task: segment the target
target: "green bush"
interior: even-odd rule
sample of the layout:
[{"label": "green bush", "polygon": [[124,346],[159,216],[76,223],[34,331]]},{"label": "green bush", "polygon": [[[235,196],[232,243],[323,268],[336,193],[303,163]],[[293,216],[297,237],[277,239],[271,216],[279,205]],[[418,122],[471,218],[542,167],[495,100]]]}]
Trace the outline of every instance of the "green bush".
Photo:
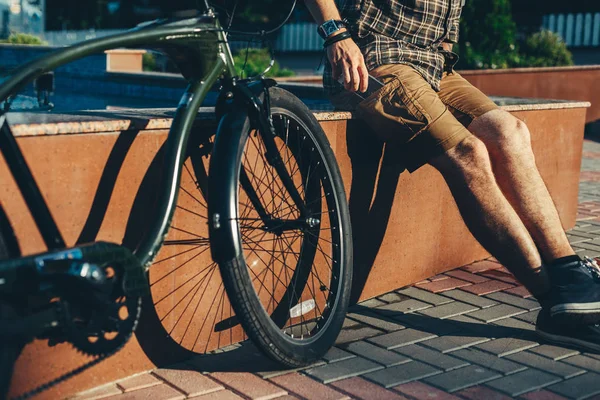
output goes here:
[{"label": "green bush", "polygon": [[463,8],[459,36],[460,40],[459,45],[455,47],[461,58],[459,62],[458,68],[472,69],[487,68],[509,68],[518,56],[516,45],[516,25],[512,18],[510,0],[468,0]]},{"label": "green bush", "polygon": [[22,33],[13,33],[6,39],[0,41],[0,43],[18,44],[27,45],[47,45],[47,43],[40,38],[34,35]]},{"label": "green bush", "polygon": [[520,66],[535,67],[566,66],[573,65],[572,54],[567,48],[565,43],[559,35],[547,30],[532,34],[521,44],[520,49],[522,56]]},{"label": "green bush", "polygon": [[144,54],[143,55],[143,60],[142,58],[143,67],[143,71],[146,71],[153,72],[157,70],[157,66],[155,54],[148,52]]},{"label": "green bush", "polygon": [[468,0],[465,5],[462,12],[459,39],[459,44],[452,49],[459,54],[460,58],[456,69],[496,69],[518,67],[534,67],[572,65],[572,56],[558,35],[547,31],[538,32],[529,36],[520,43],[517,39],[517,29],[511,13],[510,0]]},{"label": "green bush", "polygon": [[[270,55],[267,49],[262,49],[252,48],[248,50],[246,59],[246,50],[241,50],[234,55],[234,59],[237,73],[242,77],[248,77],[255,76],[263,72],[269,64],[271,59]],[[292,70],[280,67],[279,63],[276,61],[272,68],[266,75],[269,77],[279,77],[294,76],[295,74]]]}]

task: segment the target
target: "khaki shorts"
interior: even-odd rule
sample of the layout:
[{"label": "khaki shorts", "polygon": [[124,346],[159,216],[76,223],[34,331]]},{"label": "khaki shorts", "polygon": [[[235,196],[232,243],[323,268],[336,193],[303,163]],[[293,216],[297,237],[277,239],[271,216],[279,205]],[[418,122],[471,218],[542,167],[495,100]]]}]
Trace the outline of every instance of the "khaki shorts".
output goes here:
[{"label": "khaki shorts", "polygon": [[[499,107],[495,103],[456,72],[448,73],[444,72],[441,82],[440,91],[436,92],[413,67],[403,64],[391,64],[374,68],[370,73],[386,85],[356,105],[357,115],[363,120],[384,140],[401,144],[406,168],[411,172],[452,148],[471,134],[466,128],[475,118]],[[331,98],[332,103],[338,108],[347,109],[355,95],[345,92]]]}]

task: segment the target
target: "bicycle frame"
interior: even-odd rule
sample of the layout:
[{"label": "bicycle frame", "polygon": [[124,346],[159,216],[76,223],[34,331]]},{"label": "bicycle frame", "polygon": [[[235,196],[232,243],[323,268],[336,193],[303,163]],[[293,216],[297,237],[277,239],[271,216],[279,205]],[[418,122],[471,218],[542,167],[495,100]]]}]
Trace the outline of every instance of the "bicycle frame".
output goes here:
[{"label": "bicycle frame", "polygon": [[[179,61],[179,67],[189,84],[179,103],[166,143],[163,180],[161,186],[163,190],[158,201],[157,217],[153,222],[148,233],[134,253],[146,269],[150,266],[163,242],[175,209],[182,166],[191,129],[199,108],[211,88],[223,73],[226,78],[236,79],[233,59],[225,33],[210,8],[207,14],[193,18],[181,20],[157,20],[137,27],[124,33],[80,43],[57,51],[28,63],[0,86],[0,101],[4,101],[10,96],[16,93],[42,74],[89,55],[120,47],[146,47],[163,49],[169,54],[178,54],[185,61]],[[5,115],[0,115],[0,148],[49,251],[65,248],[65,243],[11,131]]]}]

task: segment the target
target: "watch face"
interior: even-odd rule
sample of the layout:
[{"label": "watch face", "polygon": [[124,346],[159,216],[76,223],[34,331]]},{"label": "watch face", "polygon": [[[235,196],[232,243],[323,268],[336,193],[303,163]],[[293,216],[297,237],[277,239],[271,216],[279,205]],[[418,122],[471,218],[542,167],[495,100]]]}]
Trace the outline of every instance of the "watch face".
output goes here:
[{"label": "watch face", "polygon": [[328,20],[330,21],[326,21],[323,25],[323,29],[326,36],[328,36],[340,29],[339,28],[336,22],[332,20]]}]

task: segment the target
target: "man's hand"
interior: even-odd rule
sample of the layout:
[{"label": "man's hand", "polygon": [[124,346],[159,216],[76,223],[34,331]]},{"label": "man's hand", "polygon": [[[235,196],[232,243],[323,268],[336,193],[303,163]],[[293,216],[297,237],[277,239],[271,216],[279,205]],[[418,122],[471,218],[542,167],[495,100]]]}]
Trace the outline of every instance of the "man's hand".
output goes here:
[{"label": "man's hand", "polygon": [[442,48],[447,51],[452,51],[453,45],[452,43],[444,42],[442,44]]},{"label": "man's hand", "polygon": [[327,55],[333,69],[333,77],[336,81],[343,75],[343,83],[346,90],[363,92],[367,90],[368,84],[368,71],[366,67],[362,53],[356,44],[352,39],[347,39],[336,42],[327,48]]}]

